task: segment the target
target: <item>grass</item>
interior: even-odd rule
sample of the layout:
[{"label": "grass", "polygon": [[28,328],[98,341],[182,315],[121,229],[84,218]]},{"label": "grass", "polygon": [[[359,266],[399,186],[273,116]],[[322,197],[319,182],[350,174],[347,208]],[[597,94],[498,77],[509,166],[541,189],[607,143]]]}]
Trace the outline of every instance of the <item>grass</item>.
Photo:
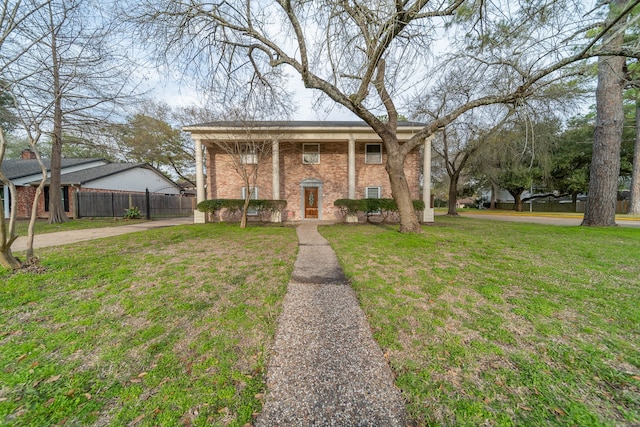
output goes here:
[{"label": "grass", "polygon": [[242,231],[235,225],[209,224],[165,228],[38,251],[46,271],[41,274],[0,272],[0,424],[27,426],[58,425],[129,425],[144,426],[167,425],[221,425],[244,426],[260,409],[265,388],[264,373],[268,347],[272,341],[278,316],[297,250],[297,239],[293,228],[253,227]]},{"label": "grass", "polygon": [[597,228],[565,227],[486,221],[477,219],[436,217],[436,226],[426,227],[424,235],[400,235],[393,226],[329,226],[319,229],[333,246],[371,324],[373,335],[390,361],[398,385],[406,397],[411,418],[418,425],[468,426],[487,425],[512,426],[607,426],[640,425],[640,230],[627,228]]},{"label": "grass", "polygon": [[[425,235],[400,235],[393,226],[330,226],[319,229],[332,243],[370,321],[374,335],[392,366],[416,425],[618,426],[640,424],[640,229],[563,227],[439,217],[435,226],[425,228]],[[0,425],[246,425],[261,408],[266,360],[295,256],[297,240],[292,228],[252,227],[244,231],[226,223],[165,228],[37,251],[46,270],[43,274],[0,272]]]},{"label": "grass", "polygon": [[[35,235],[40,234],[63,231],[77,230],[94,228],[120,226],[135,223],[145,222],[146,220],[142,219],[138,220],[126,220],[122,218],[97,218],[93,219],[89,218],[82,218],[80,219],[73,219],[67,222],[58,224],[49,224],[47,219],[40,219],[35,221],[34,231]],[[16,234],[19,236],[26,236],[29,220],[16,220]]]}]

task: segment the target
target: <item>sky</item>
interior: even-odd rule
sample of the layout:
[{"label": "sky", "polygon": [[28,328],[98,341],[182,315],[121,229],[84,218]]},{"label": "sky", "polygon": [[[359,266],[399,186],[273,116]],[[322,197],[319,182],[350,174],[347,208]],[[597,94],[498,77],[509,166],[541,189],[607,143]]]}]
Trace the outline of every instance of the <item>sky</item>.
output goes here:
[{"label": "sky", "polygon": [[[317,120],[321,121],[330,120],[359,120],[357,116],[345,108],[332,102],[325,103],[325,107],[331,107],[327,112],[323,107],[316,111],[313,107],[314,101],[314,94],[319,91],[305,88],[300,78],[292,75],[289,79],[289,88],[294,94],[294,102],[298,105],[291,119],[300,121],[309,120]],[[151,95],[157,100],[161,100],[172,106],[187,106],[200,104],[196,90],[183,82],[160,79],[160,77],[150,78],[150,85]]]}]

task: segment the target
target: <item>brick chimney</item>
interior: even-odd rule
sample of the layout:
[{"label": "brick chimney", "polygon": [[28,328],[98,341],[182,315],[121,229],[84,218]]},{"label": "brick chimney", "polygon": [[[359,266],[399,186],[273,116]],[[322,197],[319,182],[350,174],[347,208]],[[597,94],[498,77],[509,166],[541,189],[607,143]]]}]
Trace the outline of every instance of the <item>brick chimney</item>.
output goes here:
[{"label": "brick chimney", "polygon": [[21,159],[36,159],[36,157],[35,153],[31,150],[27,148],[28,149],[24,149],[21,154]]}]

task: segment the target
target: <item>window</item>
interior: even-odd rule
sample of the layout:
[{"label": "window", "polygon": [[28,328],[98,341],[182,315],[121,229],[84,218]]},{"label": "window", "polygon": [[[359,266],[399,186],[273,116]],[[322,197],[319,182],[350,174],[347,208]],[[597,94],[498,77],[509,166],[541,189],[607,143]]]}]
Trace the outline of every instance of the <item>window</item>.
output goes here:
[{"label": "window", "polygon": [[248,145],[244,145],[246,146],[241,147],[241,164],[258,164],[257,148],[254,146]]},{"label": "window", "polygon": [[[64,185],[61,189],[61,198],[65,213],[70,211],[69,200],[69,187]],[[46,186],[44,189],[45,212],[49,212],[49,186]]]},{"label": "window", "polygon": [[365,144],[365,163],[370,164],[382,164],[382,144]]},{"label": "window", "polygon": [[303,149],[302,164],[320,164],[319,149],[319,144],[303,144]]},{"label": "window", "polygon": [[365,194],[365,198],[370,199],[377,199],[381,198],[381,187],[366,187]]},{"label": "window", "polygon": [[[256,187],[250,187],[251,194],[250,195],[250,199],[255,200],[259,199],[258,198],[258,188]],[[248,208],[247,213],[247,215],[258,215],[258,211],[257,210],[252,208]],[[241,197],[244,201],[246,195],[246,191],[247,187],[242,187],[241,192]]]},{"label": "window", "polygon": [[[365,190],[365,198],[368,199],[380,199],[381,197],[381,187],[366,187]],[[373,210],[368,211],[368,215],[379,215],[381,214],[381,210],[376,208],[372,206],[368,208]]]}]

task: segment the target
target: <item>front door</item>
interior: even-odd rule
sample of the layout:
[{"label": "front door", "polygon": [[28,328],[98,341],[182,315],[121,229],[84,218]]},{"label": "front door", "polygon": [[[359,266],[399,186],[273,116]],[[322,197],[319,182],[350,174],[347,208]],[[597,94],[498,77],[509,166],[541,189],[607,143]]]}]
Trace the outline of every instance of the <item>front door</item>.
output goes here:
[{"label": "front door", "polygon": [[318,219],[318,187],[305,187],[304,190],[304,205],[305,209],[304,218],[309,219]]}]

